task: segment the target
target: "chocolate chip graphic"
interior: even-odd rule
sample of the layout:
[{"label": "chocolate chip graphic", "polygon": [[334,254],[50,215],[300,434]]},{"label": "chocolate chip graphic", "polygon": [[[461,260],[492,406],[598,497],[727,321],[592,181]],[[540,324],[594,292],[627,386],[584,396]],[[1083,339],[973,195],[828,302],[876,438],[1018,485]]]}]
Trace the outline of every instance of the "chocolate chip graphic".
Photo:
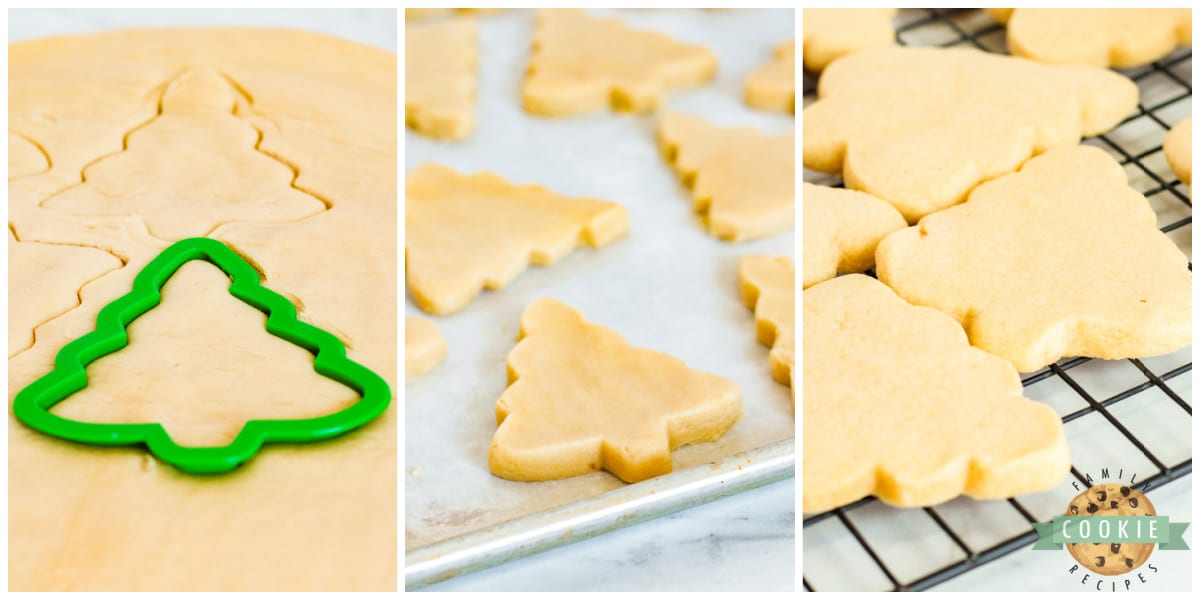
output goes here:
[{"label": "chocolate chip graphic", "polygon": [[1119,504],[1119,501],[1115,500],[1111,500],[1113,501],[1110,501],[1110,509],[1114,509],[1118,508]]},{"label": "chocolate chip graphic", "polygon": [[1110,546],[1111,553],[1115,554],[1119,554],[1121,545],[1120,543],[1112,543]]},{"label": "chocolate chip graphic", "polygon": [[1071,514],[1078,514],[1079,512],[1079,507],[1076,505],[1072,505],[1069,507]]},{"label": "chocolate chip graphic", "polygon": [[1131,507],[1136,508],[1138,507],[1140,503],[1138,499],[1135,497],[1129,499],[1129,503]]},{"label": "chocolate chip graphic", "polygon": [[1133,566],[1133,562],[1132,558],[1125,558],[1125,563],[1127,567],[1132,568]]},{"label": "chocolate chip graphic", "polygon": [[1095,560],[1097,568],[1098,567],[1103,567],[1105,564],[1105,557],[1103,556],[1097,556]]},{"label": "chocolate chip graphic", "polygon": [[1120,489],[1122,496],[1128,497],[1130,493],[1130,488],[1126,486],[1122,486]]},{"label": "chocolate chip graphic", "polygon": [[1098,501],[1103,502],[1107,500],[1107,491],[1105,490],[1100,490],[1098,496]]},{"label": "chocolate chip graphic", "polygon": [[[1097,505],[1093,503],[1089,503],[1088,508],[1087,506],[1087,511],[1089,514],[1094,513],[1098,511],[1098,507]],[[1136,504],[1132,505],[1136,507]]]}]

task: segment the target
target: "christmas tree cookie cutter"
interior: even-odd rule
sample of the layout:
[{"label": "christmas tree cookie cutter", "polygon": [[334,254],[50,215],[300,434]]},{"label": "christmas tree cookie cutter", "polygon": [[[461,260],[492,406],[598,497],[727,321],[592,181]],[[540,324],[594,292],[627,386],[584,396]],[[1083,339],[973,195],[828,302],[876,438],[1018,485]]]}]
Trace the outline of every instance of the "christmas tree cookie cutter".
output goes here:
[{"label": "christmas tree cookie cutter", "polygon": [[[14,413],[23,424],[48,435],[80,443],[108,446],[144,445],[156,457],[186,473],[206,474],[229,472],[254,457],[265,443],[303,443],[325,440],[351,431],[377,418],[390,404],[391,389],[381,376],[347,357],[345,346],[332,334],[298,319],[295,307],[286,298],[260,284],[258,272],[227,245],[212,238],[190,238],[174,243],[151,261],[135,277],[131,291],[104,307],[97,316],[95,330],[63,346],[56,356],[54,369],[19,391],[14,401]],[[88,385],[86,365],[129,344],[127,329],[131,322],[161,303],[161,287],[182,265],[193,260],[207,260],[232,278],[229,293],[267,315],[266,328],[270,334],[307,349],[314,357],[315,372],[348,386],[360,395],[358,402],[337,412],[315,418],[247,421],[235,439],[226,446],[198,447],[177,445],[160,423],[105,424],[76,421],[50,413],[49,409]]]}]

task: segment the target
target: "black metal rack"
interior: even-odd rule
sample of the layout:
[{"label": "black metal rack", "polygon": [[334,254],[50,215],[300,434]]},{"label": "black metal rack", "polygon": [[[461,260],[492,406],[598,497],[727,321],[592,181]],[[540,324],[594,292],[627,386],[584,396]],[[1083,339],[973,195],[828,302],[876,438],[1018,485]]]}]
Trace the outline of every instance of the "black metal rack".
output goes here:
[{"label": "black metal rack", "polygon": [[[1163,137],[1171,125],[1160,113],[1191,99],[1190,49],[1181,49],[1156,63],[1123,72],[1142,88],[1152,77],[1160,87],[1168,84],[1172,92],[1148,104],[1144,93],[1139,99],[1138,111],[1108,133],[1088,141],[1112,152],[1120,161],[1122,166],[1140,176],[1130,178],[1144,183],[1139,192],[1158,201],[1161,229],[1165,234],[1192,224],[1190,195],[1161,160],[1149,160],[1162,152],[1161,142],[1147,148],[1129,148],[1115,132],[1125,125],[1144,118],[1161,128]],[[855,511],[880,502],[871,496],[843,507],[805,518],[803,524],[806,536],[813,525],[836,523],[857,544],[887,581],[892,591],[915,591],[927,589],[1033,544],[1038,537],[1032,525],[1042,520],[1021,500],[1011,497],[1004,504],[1026,521],[1020,534],[971,543],[936,507],[921,509],[960,556],[912,578],[897,574],[880,554],[884,543],[875,539],[851,518]],[[1083,407],[1061,415],[1065,425],[1086,416],[1099,416],[1112,430],[1112,437],[1125,440],[1153,465],[1153,475],[1141,478],[1140,488],[1149,489],[1191,474],[1191,458],[1179,461],[1164,460],[1110,408],[1146,392],[1159,391],[1178,409],[1178,417],[1191,425],[1190,384],[1182,394],[1170,384],[1191,372],[1190,353],[1187,363],[1158,373],[1141,360],[1128,360],[1141,375],[1141,382],[1108,397],[1098,398],[1069,373],[1091,359],[1074,357],[1022,378],[1025,389],[1052,378],[1058,379],[1083,401]],[[922,30],[937,29],[936,35],[946,39],[935,44],[943,46],[970,45],[988,52],[1005,52],[1004,27],[979,15],[977,9],[915,9],[902,15],[896,33],[897,43],[903,45]],[[816,97],[816,78],[805,72],[803,86],[805,100]],[[1073,465],[1071,475],[1087,488],[1087,474]],[[806,572],[803,581],[805,591],[816,591]],[[1187,214],[1176,219],[1171,213]],[[1070,497],[1062,499],[1064,508]]]}]

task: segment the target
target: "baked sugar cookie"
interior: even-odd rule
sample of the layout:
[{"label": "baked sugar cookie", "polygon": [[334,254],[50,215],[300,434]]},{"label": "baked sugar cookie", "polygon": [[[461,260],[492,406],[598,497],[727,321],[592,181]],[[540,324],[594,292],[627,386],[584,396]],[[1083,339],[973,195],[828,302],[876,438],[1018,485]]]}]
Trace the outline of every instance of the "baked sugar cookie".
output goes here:
[{"label": "baked sugar cookie", "polygon": [[406,124],[418,132],[431,137],[459,140],[467,137],[474,129],[473,105],[475,97],[476,59],[476,24],[473,18],[454,18],[426,24],[406,25],[405,30],[405,116]]},{"label": "baked sugar cookie", "polygon": [[804,68],[810,71],[819,72],[835,59],[864,49],[892,45],[896,39],[891,22],[898,9],[893,8],[809,9],[803,11],[803,50]]},{"label": "baked sugar cookie", "polygon": [[794,113],[795,103],[795,56],[794,41],[776,47],[772,61],[757,68],[747,78],[745,84],[745,100],[749,106],[760,109]]},{"label": "baked sugar cookie", "polygon": [[846,275],[819,284],[803,292],[804,327],[803,418],[803,512],[820,513],[873,494],[889,504],[907,507],[935,505],[962,494],[979,499],[1001,498],[1053,488],[1068,473],[1070,462],[1061,421],[1050,407],[1023,398],[1020,378],[1010,363],[969,345],[961,327],[945,314],[906,303],[882,283],[863,275]]},{"label": "baked sugar cookie", "polygon": [[1093,65],[1101,67],[1130,68],[1150,63],[1167,55],[1178,46],[1191,44],[1191,9],[1114,8],[1018,8],[1014,9],[986,9],[994,19],[1007,24],[1007,44],[1011,54],[1049,63]]},{"label": "baked sugar cookie", "polygon": [[785,257],[747,256],[740,259],[738,265],[739,286],[743,303],[755,313],[757,337],[762,344],[771,348],[770,355],[771,372],[774,379],[780,383],[794,387],[795,339],[795,274],[792,259]]},{"label": "baked sugar cookie", "polygon": [[585,321],[579,312],[559,302],[543,298],[532,303],[521,317],[521,339],[508,358],[509,386],[496,402],[497,429],[489,450],[490,472],[507,480],[536,481],[570,477],[604,469],[626,482],[640,481],[672,471],[670,450],[683,445],[715,440],[725,433],[741,415],[740,386],[716,375],[689,369],[683,362],[664,353],[631,347],[617,332]]},{"label": "baked sugar cookie", "polygon": [[659,121],[658,136],[665,157],[675,168],[684,183],[691,188],[696,212],[700,214],[710,235],[726,241],[736,242],[767,237],[789,229],[794,225],[794,187],[795,175],[794,134],[768,135],[753,129],[716,127],[697,117],[669,112]]},{"label": "baked sugar cookie", "polygon": [[918,225],[887,236],[876,250],[878,278],[911,303],[941,310],[962,323],[973,345],[1012,362],[1020,372],[1032,372],[1064,357],[1079,356],[1113,359],[1141,357],[1171,352],[1187,346],[1191,340],[1191,276],[1186,255],[1156,227],[1156,215],[1145,198],[1129,187],[1122,167],[1102,150],[1088,145],[1055,149],[1024,164],[1020,171],[978,186],[965,204],[925,217]]},{"label": "baked sugar cookie", "polygon": [[893,204],[911,224],[926,214],[960,203],[977,184],[1015,170],[1030,157],[1056,147],[1077,145],[1081,137],[1104,133],[1137,108],[1137,85],[1120,74],[1097,67],[1046,65],[1023,59],[958,48],[884,48],[863,51],[836,62],[824,72],[819,83],[819,100],[804,110],[804,165],[815,170],[841,174],[848,188],[864,191]]},{"label": "baked sugar cookie", "polygon": [[620,204],[592,199],[570,199],[535,185],[513,185],[493,174],[462,175],[441,165],[424,164],[409,174],[406,189],[406,270],[408,287],[420,309],[433,314],[448,314],[464,308],[483,289],[501,289],[531,263],[541,266],[553,264],[580,245],[604,247],[625,233],[628,225],[626,210]]},{"label": "baked sugar cookie", "polygon": [[435,367],[444,359],[447,349],[447,342],[437,328],[436,324],[431,320],[419,317],[406,317],[405,324],[405,353],[406,375],[410,377],[427,373]]},{"label": "baked sugar cookie", "polygon": [[650,112],[660,105],[667,90],[698,85],[712,78],[716,69],[716,56],[704,47],[678,42],[663,34],[632,29],[615,19],[593,17],[580,9],[543,9],[538,11],[534,42],[522,90],[523,105],[528,112],[548,116],[564,116],[594,111],[610,105],[617,110],[636,112]]},{"label": "baked sugar cookie", "polygon": [[907,224],[899,212],[888,203],[863,192],[819,186],[805,182],[803,189],[803,244],[804,262],[803,287],[807,288],[842,273],[862,273],[874,267],[876,245],[890,233],[905,228]]},{"label": "baked sugar cookie", "polygon": [[1164,154],[1173,172],[1183,183],[1190,185],[1192,166],[1192,122],[1191,117],[1187,117],[1172,127],[1165,139],[1163,145]]}]

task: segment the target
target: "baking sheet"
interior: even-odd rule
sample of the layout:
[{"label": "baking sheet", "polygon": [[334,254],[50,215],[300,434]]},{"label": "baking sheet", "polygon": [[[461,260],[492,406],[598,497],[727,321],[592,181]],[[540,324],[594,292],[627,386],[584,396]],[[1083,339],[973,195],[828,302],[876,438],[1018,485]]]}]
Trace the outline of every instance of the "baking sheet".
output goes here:
[{"label": "baking sheet", "polygon": [[[737,259],[747,254],[794,255],[794,231],[751,242],[730,245],[708,236],[692,211],[690,194],[661,155],[655,137],[655,117],[601,112],[562,120],[528,116],[520,107],[519,88],[532,37],[534,12],[520,9],[479,19],[478,131],[464,143],[440,143],[406,131],[406,171],[428,160],[465,172],[492,171],[514,183],[537,183],[564,195],[593,197],[619,202],[630,212],[628,236],[601,250],[580,249],[549,268],[530,267],[502,291],[486,292],[458,314],[433,318],[449,343],[448,356],[433,372],[406,381],[405,497],[406,560],[423,547],[589,499],[626,486],[605,471],[559,481],[528,483],[500,480],[488,472],[487,451],[496,426],[493,406],[506,386],[505,359],[515,344],[522,310],[536,298],[549,296],[579,309],[588,320],[619,332],[634,346],[662,351],[684,360],[688,366],[727,377],[742,386],[744,417],[718,442],[689,446],[672,453],[676,472],[781,443],[793,449],[794,421],[791,391],[770,378],[768,349],[757,342],[753,315],[738,298]],[[671,93],[665,107],[705,117],[720,125],[750,126],[775,134],[795,129],[792,115],[751,110],[742,101],[743,80],[751,70],[769,59],[775,45],[794,39],[794,15],[792,10],[642,10],[595,10],[620,18],[633,27],[661,31],[683,41],[706,45],[718,55],[719,71],[712,85]],[[407,315],[424,314],[406,297]]]}]

